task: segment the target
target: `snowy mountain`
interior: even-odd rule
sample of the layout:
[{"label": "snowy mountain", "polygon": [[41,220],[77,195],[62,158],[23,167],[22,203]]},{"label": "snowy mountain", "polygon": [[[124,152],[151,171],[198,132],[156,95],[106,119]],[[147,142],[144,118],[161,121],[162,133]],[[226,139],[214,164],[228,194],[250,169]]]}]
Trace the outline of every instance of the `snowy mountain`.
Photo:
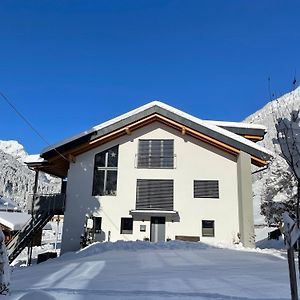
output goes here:
[{"label": "snowy mountain", "polygon": [[255,215],[255,224],[261,224],[265,223],[265,216],[269,219],[269,223],[277,223],[283,210],[289,209],[292,205],[291,199],[295,200],[296,190],[296,184],[287,164],[281,156],[281,151],[279,146],[276,142],[276,137],[277,135],[275,126],[278,118],[283,117],[289,118],[291,111],[300,109],[300,86],[297,89],[278,98],[268,103],[261,109],[248,117],[244,122],[266,125],[268,131],[263,141],[258,143],[275,153],[274,159],[267,170],[261,171],[253,176],[254,209]]},{"label": "snowy mountain", "polygon": [[24,160],[28,155],[24,148],[21,144],[16,141],[13,140],[5,141],[0,140],[0,150],[1,150],[7,154],[9,154],[15,158],[22,163]]},{"label": "snowy mountain", "polygon": [[[27,201],[32,195],[34,183],[34,172],[28,169],[28,167],[22,162],[28,155],[24,149],[25,148],[16,141],[0,141],[0,196],[13,200],[21,209],[25,209]],[[60,180],[45,174],[40,174],[39,179],[39,192],[46,194],[58,192],[60,187]]]}]

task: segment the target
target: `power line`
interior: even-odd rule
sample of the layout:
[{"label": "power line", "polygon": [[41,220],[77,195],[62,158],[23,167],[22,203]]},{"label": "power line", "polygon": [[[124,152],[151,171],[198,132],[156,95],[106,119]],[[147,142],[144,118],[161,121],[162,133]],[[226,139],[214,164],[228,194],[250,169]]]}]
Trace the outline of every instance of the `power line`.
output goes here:
[{"label": "power line", "polygon": [[[0,91],[0,95],[6,102],[15,112],[29,127],[31,130],[35,132],[35,134],[39,136],[39,138],[49,146],[51,146],[51,145],[42,135],[30,122],[17,108],[10,100],[9,98]],[[69,162],[71,161],[62,154],[55,148],[53,148],[54,151],[64,159]]]}]

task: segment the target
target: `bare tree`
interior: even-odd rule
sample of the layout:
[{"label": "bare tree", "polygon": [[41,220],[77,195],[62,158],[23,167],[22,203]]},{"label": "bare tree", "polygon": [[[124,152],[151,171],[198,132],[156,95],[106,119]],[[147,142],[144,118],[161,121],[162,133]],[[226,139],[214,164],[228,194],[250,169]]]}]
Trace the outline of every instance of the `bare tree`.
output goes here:
[{"label": "bare tree", "polygon": [[[295,211],[295,216],[297,229],[299,229],[299,222],[300,224],[299,215],[300,193],[300,123],[299,110],[294,110],[290,112],[289,117],[282,118],[278,118],[276,126],[277,134],[277,140],[280,146],[282,153],[282,155],[288,164],[296,180],[297,184],[297,197]],[[291,285],[292,299],[298,299],[297,294],[297,286],[294,259],[293,245],[290,245],[290,248],[288,250],[289,264]],[[300,239],[298,239],[298,263],[299,275],[300,273]],[[292,298],[294,293],[296,298]]]}]

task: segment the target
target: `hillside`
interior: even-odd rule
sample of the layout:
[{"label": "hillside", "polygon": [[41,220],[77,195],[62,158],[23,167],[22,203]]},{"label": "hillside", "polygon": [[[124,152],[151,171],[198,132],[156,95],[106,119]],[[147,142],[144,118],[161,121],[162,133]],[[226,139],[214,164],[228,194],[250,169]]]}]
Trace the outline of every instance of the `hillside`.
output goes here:
[{"label": "hillside", "polygon": [[258,143],[275,153],[274,159],[267,170],[258,173],[253,176],[254,209],[255,213],[255,224],[262,224],[265,222],[265,218],[261,213],[261,203],[262,205],[262,213],[268,216],[271,223],[278,221],[278,214],[289,206],[289,200],[294,198],[296,194],[296,190],[295,181],[289,170],[288,166],[284,159],[281,156],[281,151],[279,146],[276,142],[276,130],[275,126],[277,119],[284,116],[287,117],[292,110],[300,108],[300,86],[292,92],[286,94],[270,102],[261,109],[248,117],[243,122],[261,124],[266,126],[268,131],[263,141]]},{"label": "hillside", "polygon": [[[16,141],[0,141],[0,195],[15,201],[22,210],[26,208],[27,199],[32,196],[35,175],[33,171],[29,170],[23,162],[27,155],[28,155],[24,149],[25,148]],[[39,192],[44,193],[51,193],[58,192],[60,187],[60,180],[44,174],[41,174],[39,180]]]}]

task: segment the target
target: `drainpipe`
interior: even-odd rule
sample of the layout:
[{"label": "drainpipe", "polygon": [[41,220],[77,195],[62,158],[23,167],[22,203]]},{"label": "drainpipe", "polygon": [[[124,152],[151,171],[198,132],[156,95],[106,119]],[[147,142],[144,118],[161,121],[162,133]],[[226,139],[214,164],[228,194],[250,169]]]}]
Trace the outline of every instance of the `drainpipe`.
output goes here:
[{"label": "drainpipe", "polygon": [[38,186],[39,169],[35,169],[35,180],[34,184],[32,201],[31,206],[31,226],[33,234],[33,236],[28,247],[28,260],[27,264],[28,266],[31,265],[32,259],[33,240],[34,238],[34,202],[36,198]]}]

